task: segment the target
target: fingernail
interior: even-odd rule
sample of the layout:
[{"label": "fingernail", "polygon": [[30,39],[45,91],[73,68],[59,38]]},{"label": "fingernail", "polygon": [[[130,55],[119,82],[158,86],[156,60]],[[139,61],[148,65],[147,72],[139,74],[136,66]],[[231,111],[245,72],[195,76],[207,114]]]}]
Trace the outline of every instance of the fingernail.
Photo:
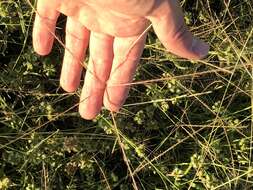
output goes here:
[{"label": "fingernail", "polygon": [[207,56],[209,49],[210,48],[208,44],[198,39],[194,38],[192,42],[192,48],[193,52],[194,52],[201,58],[203,58]]}]

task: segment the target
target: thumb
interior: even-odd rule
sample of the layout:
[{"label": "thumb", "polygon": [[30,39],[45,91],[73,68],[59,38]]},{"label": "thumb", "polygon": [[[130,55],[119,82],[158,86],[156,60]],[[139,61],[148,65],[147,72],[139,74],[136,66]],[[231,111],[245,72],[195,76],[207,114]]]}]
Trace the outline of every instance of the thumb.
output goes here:
[{"label": "thumb", "polygon": [[187,28],[186,23],[185,25],[183,14],[180,6],[178,1],[171,1],[170,5],[165,7],[163,11],[160,12],[163,14],[157,14],[148,18],[152,23],[154,29],[158,37],[166,48],[170,52],[181,57],[189,59],[199,59],[204,58],[207,54],[209,50],[209,46],[208,44],[193,36],[191,32]]}]

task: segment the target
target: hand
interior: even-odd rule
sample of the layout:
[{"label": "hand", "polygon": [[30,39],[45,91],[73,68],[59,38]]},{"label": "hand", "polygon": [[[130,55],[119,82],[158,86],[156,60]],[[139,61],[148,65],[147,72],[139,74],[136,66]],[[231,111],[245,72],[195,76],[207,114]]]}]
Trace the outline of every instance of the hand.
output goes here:
[{"label": "hand", "polygon": [[127,96],[129,90],[129,86],[123,84],[131,82],[144,47],[147,27],[152,23],[154,29],[157,35],[167,50],[179,56],[190,59],[199,59],[204,57],[208,53],[209,47],[207,44],[192,36],[185,25],[182,11],[177,0],[38,0],[36,17],[34,22],[33,39],[34,48],[36,52],[42,55],[48,54],[51,50],[53,44],[55,27],[57,19],[60,13],[67,15],[66,34],[66,46],[60,81],[62,88],[69,92],[75,91],[79,86],[81,75],[83,68],[82,64],[88,44],[90,56],[80,100],[79,111],[82,117],[86,119],[93,119],[100,111],[103,104],[108,109],[114,111],[118,111],[123,104]]}]

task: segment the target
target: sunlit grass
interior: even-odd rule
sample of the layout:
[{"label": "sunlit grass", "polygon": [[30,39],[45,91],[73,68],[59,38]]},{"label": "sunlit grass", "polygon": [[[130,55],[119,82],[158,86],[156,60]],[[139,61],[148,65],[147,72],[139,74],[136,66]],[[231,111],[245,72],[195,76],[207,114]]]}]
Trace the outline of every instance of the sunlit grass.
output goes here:
[{"label": "sunlit grass", "polygon": [[133,82],[125,85],[131,85],[129,98],[119,113],[111,113],[104,109],[98,117],[92,121],[82,120],[77,111],[81,87],[75,93],[64,93],[59,86],[59,77],[62,57],[65,47],[62,40],[64,17],[57,28],[56,42],[53,52],[47,57],[41,57],[32,52],[31,35],[34,7],[29,1],[17,1],[9,0],[0,2],[0,58],[1,62],[0,87],[0,147],[1,151],[0,174],[0,189],[167,189],[251,189],[253,185],[252,146],[253,129],[252,106],[252,77],[253,33],[252,23],[253,9],[250,1],[217,1],[181,1],[186,13],[186,19],[191,31],[211,45],[209,56],[203,60],[189,61],[170,55],[156,38],[152,30],[150,30],[142,59]]}]

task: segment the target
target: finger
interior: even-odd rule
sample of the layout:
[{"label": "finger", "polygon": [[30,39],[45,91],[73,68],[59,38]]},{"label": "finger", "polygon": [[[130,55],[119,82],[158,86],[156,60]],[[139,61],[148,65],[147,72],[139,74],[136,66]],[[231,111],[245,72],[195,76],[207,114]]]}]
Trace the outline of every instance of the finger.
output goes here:
[{"label": "finger", "polygon": [[107,86],[104,95],[103,102],[106,108],[112,111],[117,111],[121,108],[127,97],[129,90],[130,86],[125,84],[130,83],[133,79],[134,74],[140,59],[145,44],[146,34],[141,35],[143,36],[138,36],[122,38],[115,38],[114,43],[114,58],[112,67],[109,79],[107,82]]},{"label": "finger", "polygon": [[43,55],[49,54],[52,48],[53,43],[56,24],[59,13],[55,8],[54,3],[49,4],[48,1],[44,0],[39,0],[37,4],[37,9],[33,30],[33,45],[35,50],[38,54]]},{"label": "finger", "polygon": [[88,67],[85,77],[84,87],[83,87],[80,100],[79,111],[82,117],[86,119],[92,119],[100,112],[102,105],[103,96],[105,88],[105,85],[110,73],[113,57],[113,37],[105,34],[98,33],[92,32],[90,38],[90,55]]},{"label": "finger", "polygon": [[60,83],[63,89],[69,92],[71,92],[75,91],[78,87],[80,83],[81,74],[82,72],[83,62],[85,55],[86,49],[88,45],[89,39],[89,32],[86,27],[82,25],[77,21],[70,17],[68,17],[66,25],[66,40],[65,45],[66,45],[63,63],[60,80]]},{"label": "finger", "polygon": [[206,56],[209,50],[209,45],[193,36],[187,28],[185,24],[182,11],[178,1],[171,1],[169,6],[163,6],[165,7],[163,11],[159,11],[162,13],[154,16],[149,17],[149,18],[153,25],[155,31],[161,41],[166,48],[171,52],[181,57],[191,59],[198,59],[202,58]]}]

